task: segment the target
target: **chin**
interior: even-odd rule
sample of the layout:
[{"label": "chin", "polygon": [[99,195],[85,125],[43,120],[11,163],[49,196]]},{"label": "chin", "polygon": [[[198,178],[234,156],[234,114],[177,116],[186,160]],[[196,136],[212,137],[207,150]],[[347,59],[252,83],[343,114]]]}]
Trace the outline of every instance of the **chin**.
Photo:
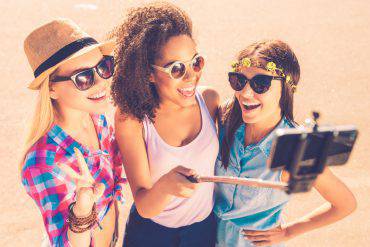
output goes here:
[{"label": "chin", "polygon": [[195,95],[193,96],[185,99],[181,99],[179,102],[179,105],[183,106],[181,107],[186,107],[191,106],[197,103]]},{"label": "chin", "polygon": [[194,93],[191,95],[186,96],[178,92],[176,92],[176,98],[174,99],[177,105],[181,106],[182,107],[187,107],[196,104],[196,101],[195,90]]},{"label": "chin", "polygon": [[253,124],[259,122],[263,117],[261,113],[261,110],[259,109],[254,110],[250,111],[245,111],[242,107],[242,118],[244,123],[249,124]]},{"label": "chin", "polygon": [[254,124],[259,122],[260,121],[260,117],[256,116],[257,117],[252,117],[248,116],[248,117],[243,114],[242,118],[244,123],[249,124]]}]

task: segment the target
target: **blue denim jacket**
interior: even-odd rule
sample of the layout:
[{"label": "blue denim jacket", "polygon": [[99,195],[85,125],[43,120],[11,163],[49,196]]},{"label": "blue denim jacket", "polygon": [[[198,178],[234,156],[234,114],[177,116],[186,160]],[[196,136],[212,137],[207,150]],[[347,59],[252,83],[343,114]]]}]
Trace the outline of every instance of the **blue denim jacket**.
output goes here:
[{"label": "blue denim jacket", "polygon": [[[240,233],[241,229],[256,230],[267,230],[277,226],[281,223],[281,214],[283,207],[287,202],[289,197],[284,191],[268,188],[257,188],[219,183],[215,187],[215,203],[214,212],[219,217],[218,232],[218,246],[251,246],[250,242],[243,239]],[[225,170],[221,165],[221,160],[220,153],[216,163],[216,175],[255,178],[272,181],[280,181],[282,171],[271,171],[266,167],[266,163],[269,156],[276,128],[290,128],[295,126],[286,119],[284,117],[274,130],[258,143],[244,146],[245,125],[243,124],[236,130],[233,144],[231,147],[228,168]],[[221,126],[220,133],[220,143],[222,143],[224,130]]]}]

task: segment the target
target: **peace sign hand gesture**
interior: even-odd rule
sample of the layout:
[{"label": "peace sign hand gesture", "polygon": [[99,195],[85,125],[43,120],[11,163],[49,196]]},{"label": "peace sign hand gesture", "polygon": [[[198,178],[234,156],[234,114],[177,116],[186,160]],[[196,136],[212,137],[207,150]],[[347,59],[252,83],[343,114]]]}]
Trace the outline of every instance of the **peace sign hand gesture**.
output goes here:
[{"label": "peace sign hand gesture", "polygon": [[105,188],[104,184],[100,183],[96,183],[90,172],[82,154],[78,148],[74,148],[75,153],[80,172],[80,174],[75,171],[70,167],[68,165],[62,164],[59,165],[60,169],[61,169],[72,178],[74,179],[76,186],[76,203],[73,208],[73,212],[77,217],[81,217],[89,215],[91,213],[94,203],[103,195]]}]

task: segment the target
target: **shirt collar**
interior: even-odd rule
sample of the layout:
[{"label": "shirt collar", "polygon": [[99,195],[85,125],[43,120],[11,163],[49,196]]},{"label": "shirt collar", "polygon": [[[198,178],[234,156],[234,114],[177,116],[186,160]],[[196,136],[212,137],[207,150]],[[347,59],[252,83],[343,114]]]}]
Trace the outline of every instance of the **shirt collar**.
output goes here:
[{"label": "shirt collar", "polygon": [[[281,128],[289,128],[294,126],[284,117],[283,117],[275,128],[267,135],[261,140],[258,143],[249,145],[249,146],[258,147],[260,148],[263,154],[267,157],[271,154],[270,153],[272,145],[272,141],[275,136],[275,133],[276,129]],[[238,141],[244,148],[245,123],[244,125],[244,123],[236,130],[235,135],[235,140]]]},{"label": "shirt collar", "polygon": [[48,133],[49,138],[51,138],[56,144],[67,152],[72,155],[76,152],[72,149],[77,148],[84,154],[88,151],[80,144],[76,141],[63,130],[60,126],[55,124],[51,128]]},{"label": "shirt collar", "polygon": [[[77,148],[85,155],[90,153],[90,149],[86,148],[79,143],[75,140],[62,129],[59,125],[55,124],[54,123],[48,133],[49,138],[51,138],[58,146],[62,148],[67,152],[73,155],[75,153],[73,149],[76,147]],[[102,143],[99,137],[100,137],[101,128],[102,124],[100,121],[102,120],[99,115],[91,115],[95,128],[97,132],[100,145],[102,145]]]},{"label": "shirt collar", "polygon": [[276,127],[266,136],[257,144],[262,151],[266,157],[269,157],[272,145],[272,141],[274,137],[275,139],[275,131],[280,128],[289,128],[293,126],[285,117],[283,117]]}]

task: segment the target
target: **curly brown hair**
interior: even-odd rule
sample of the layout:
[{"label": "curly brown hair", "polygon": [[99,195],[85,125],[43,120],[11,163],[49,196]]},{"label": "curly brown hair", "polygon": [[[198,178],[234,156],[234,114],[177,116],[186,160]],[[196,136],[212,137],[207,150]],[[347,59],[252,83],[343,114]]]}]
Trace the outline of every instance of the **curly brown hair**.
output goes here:
[{"label": "curly brown hair", "polygon": [[159,97],[155,85],[150,80],[150,75],[153,71],[151,67],[155,60],[161,56],[160,52],[161,48],[171,37],[181,35],[187,35],[192,38],[192,22],[186,13],[174,5],[168,3],[156,2],[131,9],[128,14],[126,20],[113,31],[111,36],[116,39],[117,47],[115,51],[116,67],[116,72],[113,78],[111,91],[114,102],[122,112],[131,115],[142,122],[146,115],[152,122],[155,117],[155,112],[159,105]]}]

